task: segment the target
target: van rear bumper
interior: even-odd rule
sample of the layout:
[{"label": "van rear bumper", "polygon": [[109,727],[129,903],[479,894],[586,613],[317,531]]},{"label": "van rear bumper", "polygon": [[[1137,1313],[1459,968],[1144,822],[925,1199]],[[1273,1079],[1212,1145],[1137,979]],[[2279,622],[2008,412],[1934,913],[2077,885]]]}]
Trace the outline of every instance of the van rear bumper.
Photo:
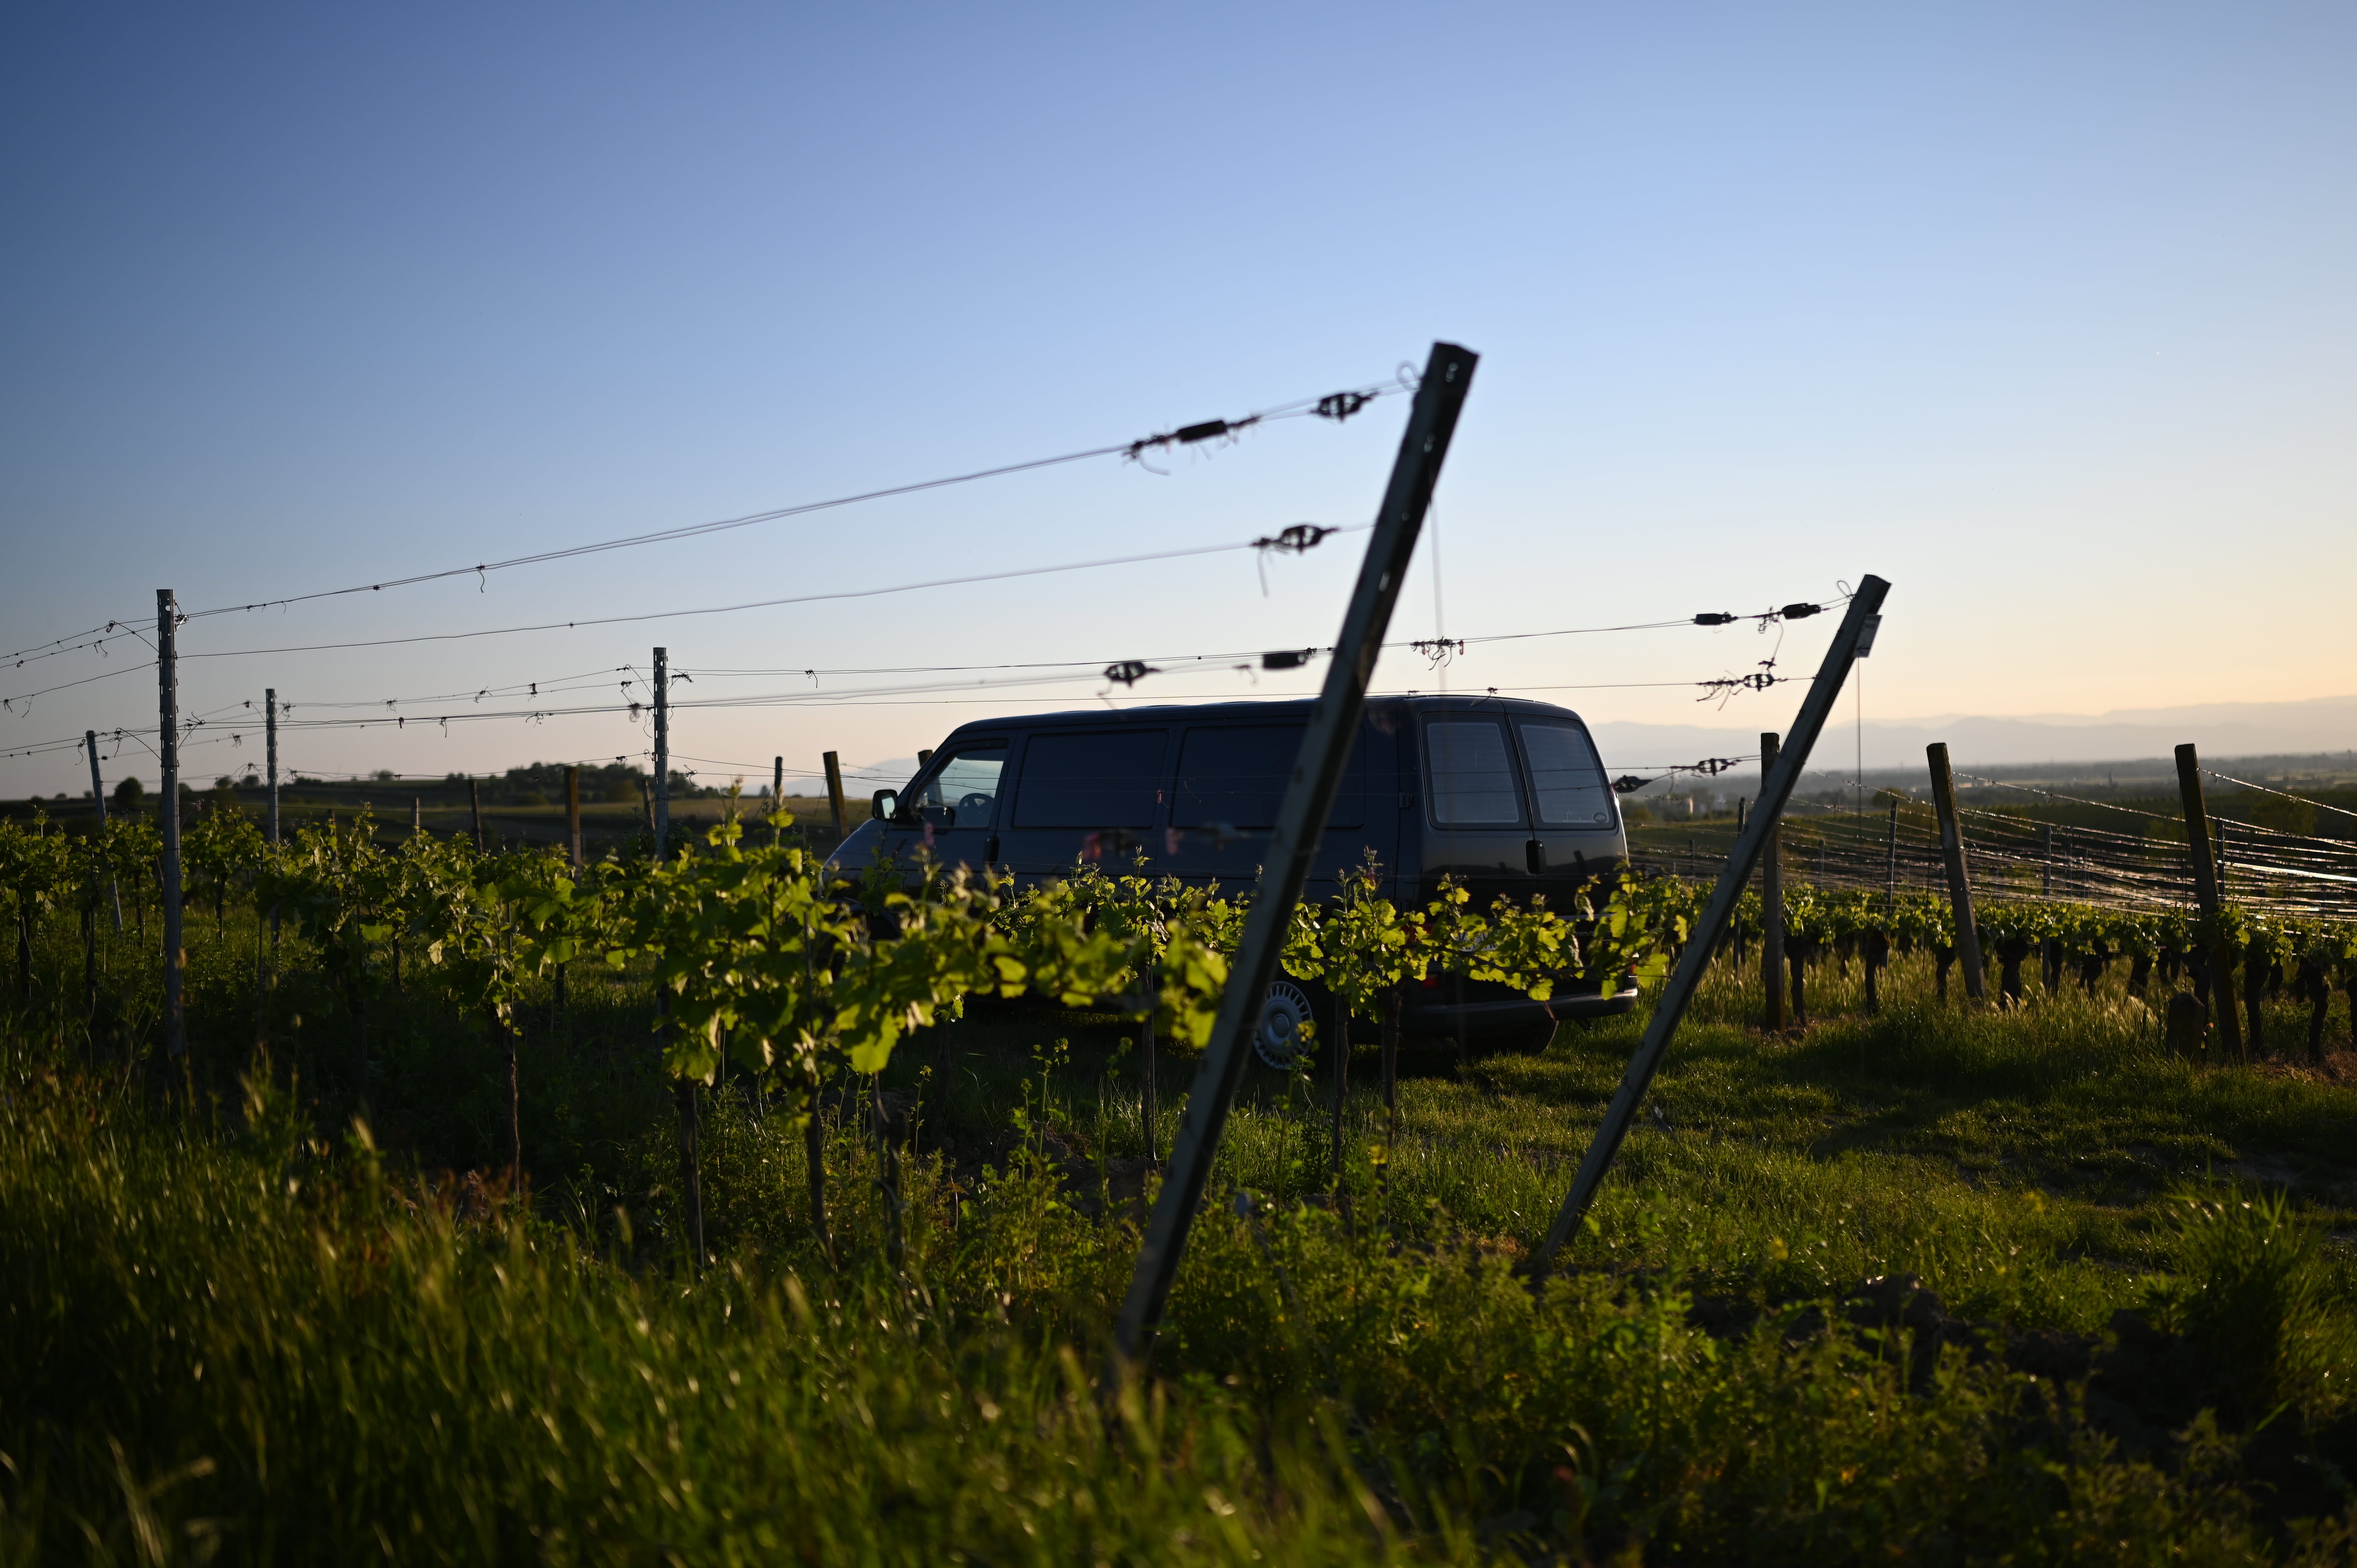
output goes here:
[{"label": "van rear bumper", "polygon": [[1626,1014],[1635,1009],[1641,993],[1634,985],[1615,993],[1587,993],[1555,996],[1541,1003],[1522,995],[1505,999],[1451,1003],[1439,997],[1422,1001],[1412,989],[1402,1013],[1402,1027],[1416,1033],[1452,1033],[1461,1025],[1471,1034],[1550,1022],[1565,1022]]}]

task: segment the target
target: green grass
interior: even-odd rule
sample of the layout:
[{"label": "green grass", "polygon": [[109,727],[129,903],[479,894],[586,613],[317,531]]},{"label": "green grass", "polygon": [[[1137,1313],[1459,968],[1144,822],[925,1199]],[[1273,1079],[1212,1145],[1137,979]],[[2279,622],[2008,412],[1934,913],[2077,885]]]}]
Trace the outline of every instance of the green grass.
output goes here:
[{"label": "green grass", "polygon": [[[1529,1561],[2342,1562],[2357,1545],[2352,1498],[2356,1091],[2333,1079],[2272,1066],[2201,1069],[2161,1055],[2155,1018],[2117,988],[2042,996],[2018,1015],[1938,1006],[1924,961],[1902,961],[1873,1020],[1832,972],[1811,979],[1812,1030],[1772,1040],[1748,1026],[1757,991],[1732,963],[1714,970],[1618,1167],[1563,1273],[1534,1293],[1512,1267],[1549,1219],[1634,1043],[1640,1019],[1563,1031],[1545,1054],[1472,1062],[1416,1054],[1386,1168],[1373,1050],[1354,1053],[1344,1203],[1331,1201],[1323,1088],[1258,1071],[1248,1084],[1147,1384],[1102,1389],[1105,1335],[1136,1244],[1120,1183],[1143,1148],[1133,1054],[1117,1020],[999,1008],[906,1047],[883,1087],[921,1105],[904,1176],[906,1267],[888,1267],[880,1162],[856,1101],[832,1110],[829,1194],[840,1267],[811,1240],[801,1133],[758,1084],[726,1081],[704,1101],[705,1209],[716,1264],[691,1276],[681,1255],[673,1112],[653,1068],[643,981],[577,971],[562,1016],[544,998],[526,1011],[527,1208],[504,1195],[501,1082],[488,1039],[413,993],[386,997],[374,1018],[370,1133],[353,1129],[341,1006],[291,961],[257,1058],[252,917],[191,918],[195,1086],[124,1051],[154,1020],[135,942],[107,942],[99,1028],[81,1026],[79,942],[45,929],[0,1064],[0,1561],[1112,1562]],[[1996,1347],[2005,1334],[2103,1338],[2116,1311],[2142,1309],[2207,1369],[2156,1450],[2120,1449],[2072,1386],[1952,1343],[1921,1382],[1899,1337],[1825,1326],[1861,1280],[1912,1273]],[[1192,1063],[1163,1058],[1166,1147]],[[1696,1300],[1760,1326],[1715,1338]]]}]

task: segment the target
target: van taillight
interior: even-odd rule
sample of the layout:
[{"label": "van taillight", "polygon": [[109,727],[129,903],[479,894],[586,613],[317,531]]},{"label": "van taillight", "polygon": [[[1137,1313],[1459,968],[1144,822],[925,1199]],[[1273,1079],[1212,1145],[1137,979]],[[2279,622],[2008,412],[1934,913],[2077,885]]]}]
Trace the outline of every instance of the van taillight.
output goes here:
[{"label": "van taillight", "polygon": [[1440,972],[1437,966],[1428,967],[1422,979],[1423,989],[1431,990],[1439,989],[1441,983]]}]

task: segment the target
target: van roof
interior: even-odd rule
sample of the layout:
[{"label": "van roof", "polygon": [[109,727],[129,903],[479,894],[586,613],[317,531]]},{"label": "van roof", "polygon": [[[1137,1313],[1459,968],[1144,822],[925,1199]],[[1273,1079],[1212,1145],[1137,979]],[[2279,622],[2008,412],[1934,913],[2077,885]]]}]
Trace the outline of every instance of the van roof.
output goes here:
[{"label": "van roof", "polygon": [[[1083,709],[996,716],[962,723],[944,738],[942,746],[963,735],[1017,728],[1185,722],[1262,721],[1305,717],[1317,703],[1315,698],[1301,697],[1198,703],[1170,703],[1113,711]],[[1503,711],[1570,719],[1584,724],[1574,711],[1528,699],[1480,694],[1415,693],[1371,696],[1366,704],[1369,710],[1385,709],[1394,712]]]}]

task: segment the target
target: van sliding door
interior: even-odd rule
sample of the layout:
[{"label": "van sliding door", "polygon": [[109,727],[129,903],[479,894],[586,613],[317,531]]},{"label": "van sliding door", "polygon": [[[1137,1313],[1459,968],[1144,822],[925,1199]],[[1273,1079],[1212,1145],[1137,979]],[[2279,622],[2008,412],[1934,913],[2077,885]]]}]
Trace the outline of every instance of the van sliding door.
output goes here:
[{"label": "van sliding door", "polygon": [[[1192,725],[1183,733],[1172,787],[1168,831],[1153,854],[1154,870],[1177,875],[1193,885],[1217,884],[1230,893],[1244,891],[1255,883],[1307,731],[1302,723],[1231,724]],[[1365,738],[1363,731],[1344,771],[1304,897],[1316,900],[1336,896],[1338,872],[1357,866],[1370,847],[1389,872],[1394,850],[1388,818],[1381,832],[1369,831],[1365,803]]]},{"label": "van sliding door", "polygon": [[1109,870],[1127,870],[1138,851],[1158,849],[1168,729],[1133,728],[1034,732],[1024,745],[1011,812],[1001,815],[999,859],[1023,876],[1034,878],[1071,869],[1079,861],[1093,861]]}]

